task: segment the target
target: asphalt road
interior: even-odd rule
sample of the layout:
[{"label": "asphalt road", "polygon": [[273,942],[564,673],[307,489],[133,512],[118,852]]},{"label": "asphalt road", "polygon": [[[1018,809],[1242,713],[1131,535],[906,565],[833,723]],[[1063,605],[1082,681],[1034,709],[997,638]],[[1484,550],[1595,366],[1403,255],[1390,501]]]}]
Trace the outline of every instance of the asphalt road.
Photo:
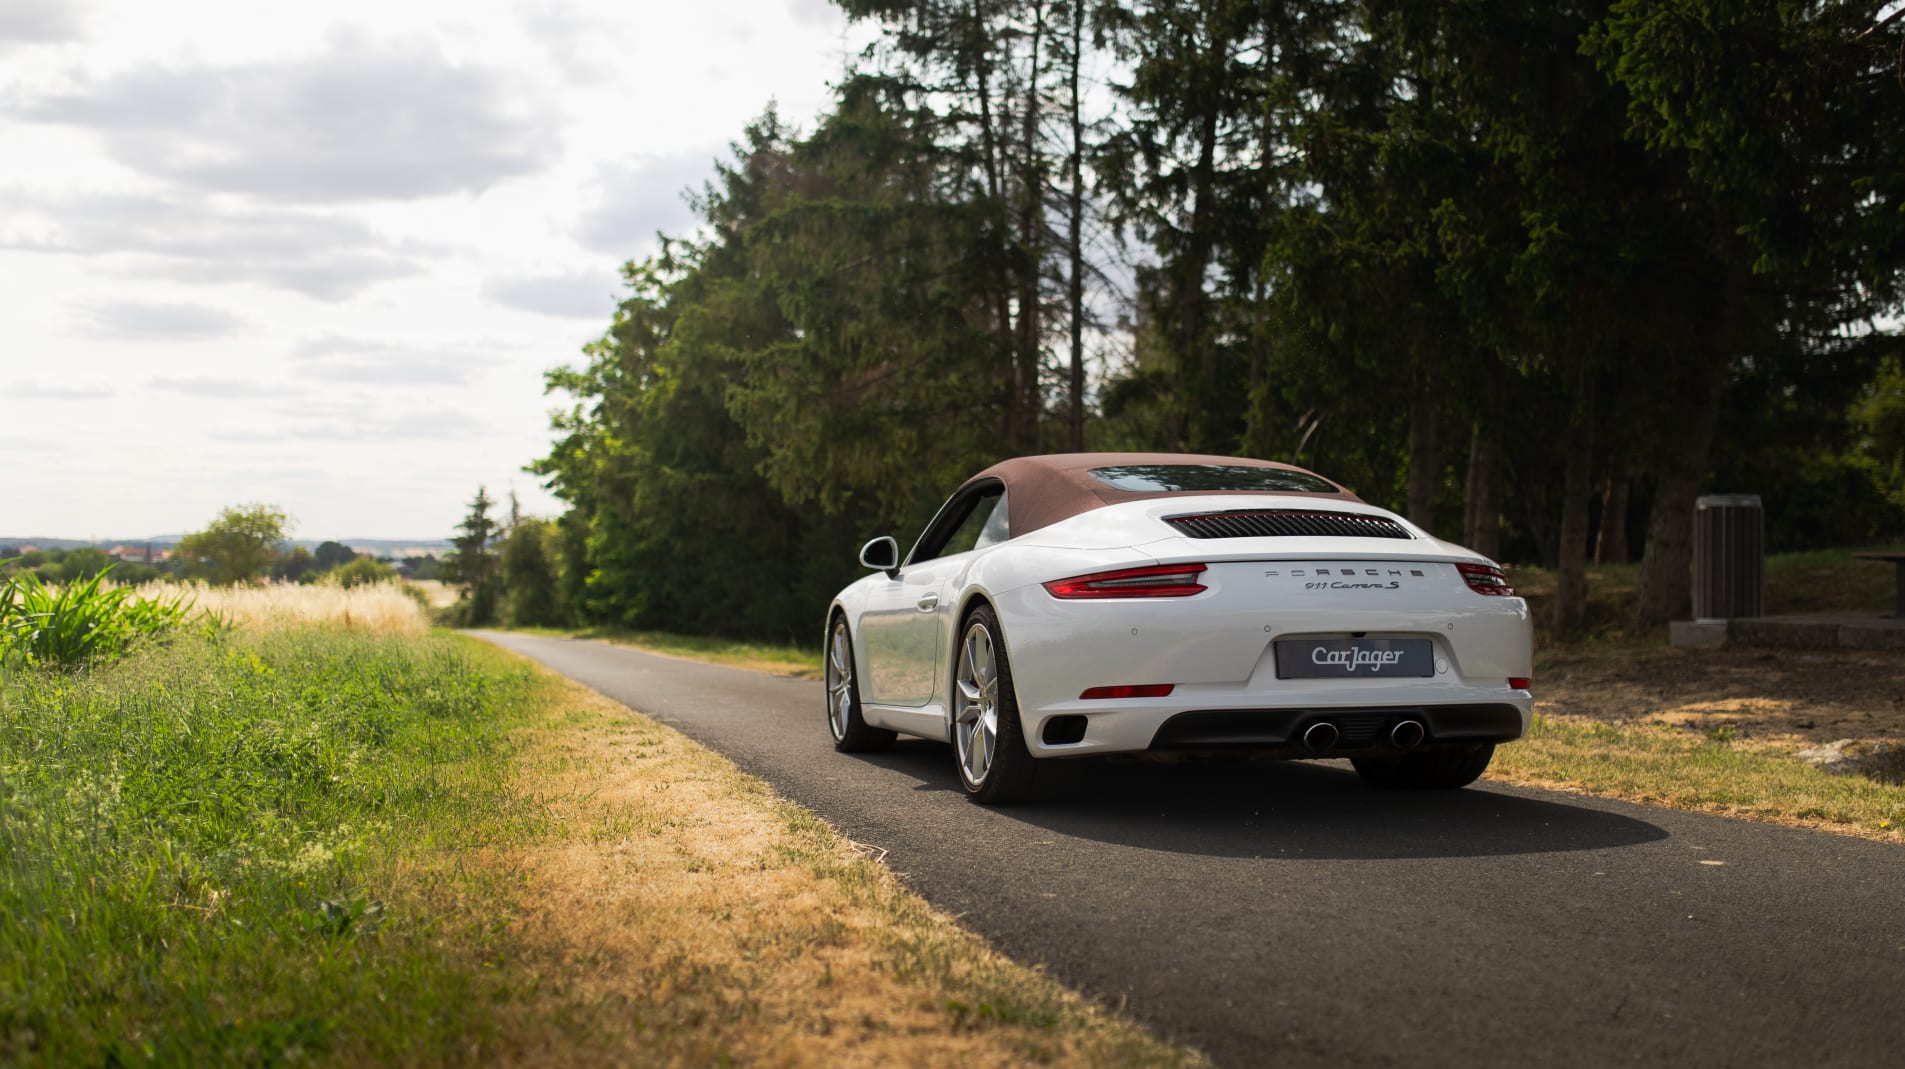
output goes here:
[{"label": "asphalt road", "polygon": [[1230,1066],[1547,1065],[1799,1066],[1905,1064],[1905,851],[1890,844],[1494,784],[1435,794],[1374,793],[1336,763],[1084,766],[1062,800],[1005,809],[982,809],[962,797],[946,745],[903,741],[888,755],[836,755],[825,730],[821,685],[672,659],[591,642],[490,633],[486,638],[530,656],[718,750],[859,841],[888,849],[887,863],[920,893],[1010,954]]}]

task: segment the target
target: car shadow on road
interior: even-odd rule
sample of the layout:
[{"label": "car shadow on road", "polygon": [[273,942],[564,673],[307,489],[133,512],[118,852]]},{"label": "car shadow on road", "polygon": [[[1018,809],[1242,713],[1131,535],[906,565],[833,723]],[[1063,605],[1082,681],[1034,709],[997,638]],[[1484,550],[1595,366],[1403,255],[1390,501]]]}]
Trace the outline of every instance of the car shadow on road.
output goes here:
[{"label": "car shadow on road", "polygon": [[[1169,765],[1088,761],[1064,763],[1044,800],[986,810],[993,819],[1091,841],[1183,854],[1298,859],[1387,859],[1510,855],[1608,849],[1664,840],[1670,833],[1649,822],[1549,795],[1540,797],[1485,782],[1456,791],[1388,791],[1369,789],[1343,762],[1239,761],[1208,760]],[[961,793],[946,745],[908,742],[869,760],[917,779],[919,791]]]}]

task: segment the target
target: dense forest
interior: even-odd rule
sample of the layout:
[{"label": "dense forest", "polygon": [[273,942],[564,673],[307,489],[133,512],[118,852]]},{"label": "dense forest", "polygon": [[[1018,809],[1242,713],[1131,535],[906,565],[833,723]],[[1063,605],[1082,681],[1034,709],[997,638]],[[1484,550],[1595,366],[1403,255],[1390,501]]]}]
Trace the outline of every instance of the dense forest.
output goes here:
[{"label": "dense forest", "polygon": [[832,106],[811,131],[791,130],[770,108],[692,200],[702,224],[625,267],[626,299],[582,367],[550,372],[550,391],[569,400],[552,452],[534,466],[570,509],[535,535],[544,616],[729,635],[808,636],[869,535],[911,536],[952,485],[991,461],[1024,453],[1133,448],[1229,453],[1299,462],[1485,555],[1555,568],[1554,627],[1579,626],[1587,561],[1641,560],[1640,628],[1686,612],[1694,497],[1711,490],[1762,494],[1775,550],[1896,539],[1905,528],[1905,374],[1899,325],[1905,252],[1905,3],[1874,0],[1362,0],[837,0],[879,35],[838,81]]}]

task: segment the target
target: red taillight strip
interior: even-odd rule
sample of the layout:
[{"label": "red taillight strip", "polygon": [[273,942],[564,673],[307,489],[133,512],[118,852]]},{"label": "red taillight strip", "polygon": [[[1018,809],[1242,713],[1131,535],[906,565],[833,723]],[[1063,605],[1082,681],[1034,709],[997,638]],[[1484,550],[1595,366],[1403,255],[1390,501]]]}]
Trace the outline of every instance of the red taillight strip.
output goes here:
[{"label": "red taillight strip", "polygon": [[1163,697],[1170,695],[1174,689],[1174,684],[1153,684],[1149,685],[1126,685],[1091,687],[1080,693],[1080,700],[1118,699]]},{"label": "red taillight strip", "polygon": [[1090,599],[1176,597],[1190,596],[1208,589],[1197,580],[1206,569],[1206,564],[1186,564],[1157,565],[1103,572],[1046,582],[1042,585],[1054,597],[1064,599]]},{"label": "red taillight strip", "polygon": [[1520,690],[1528,690],[1533,680],[1529,677],[1509,677],[1507,681],[1510,688]]},{"label": "red taillight strip", "polygon": [[1511,596],[1515,593],[1501,569],[1493,566],[1476,564],[1458,563],[1456,566],[1470,589],[1479,594],[1490,596]]}]

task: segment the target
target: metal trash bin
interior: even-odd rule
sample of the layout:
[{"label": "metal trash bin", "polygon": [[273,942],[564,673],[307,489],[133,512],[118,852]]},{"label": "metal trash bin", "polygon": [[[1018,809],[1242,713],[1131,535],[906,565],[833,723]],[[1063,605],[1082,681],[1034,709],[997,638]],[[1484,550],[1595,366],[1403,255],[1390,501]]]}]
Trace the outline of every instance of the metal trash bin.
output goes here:
[{"label": "metal trash bin", "polygon": [[1696,500],[1693,551],[1693,615],[1698,621],[1760,616],[1763,610],[1764,566],[1764,517],[1759,495],[1703,495]]}]

